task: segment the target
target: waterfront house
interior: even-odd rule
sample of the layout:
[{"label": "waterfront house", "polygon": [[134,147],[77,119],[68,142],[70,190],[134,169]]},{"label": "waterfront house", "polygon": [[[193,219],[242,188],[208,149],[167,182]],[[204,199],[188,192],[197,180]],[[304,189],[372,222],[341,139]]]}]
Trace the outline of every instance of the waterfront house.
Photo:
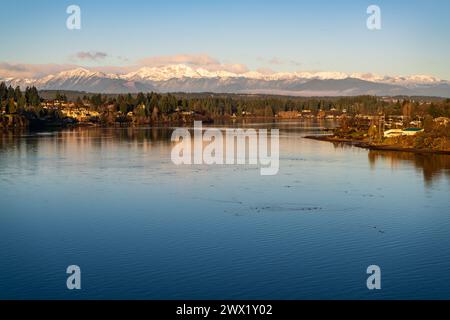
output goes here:
[{"label": "waterfront house", "polygon": [[402,134],[403,130],[401,129],[391,129],[384,132],[384,137],[388,138],[391,137],[396,137],[404,135]]},{"label": "waterfront house", "polygon": [[408,128],[404,129],[391,129],[384,132],[384,137],[389,138],[389,137],[408,136],[413,136],[420,132],[423,132],[424,130],[420,128]]},{"label": "waterfront house", "polygon": [[90,110],[82,107],[80,108],[65,108],[61,110],[64,115],[66,117],[75,119],[80,122],[88,121],[92,118],[99,117],[100,113],[96,111]]},{"label": "waterfront house", "polygon": [[423,132],[424,130],[425,129],[417,128],[407,128],[402,131],[403,136],[404,135],[411,136],[415,135],[420,132]]},{"label": "waterfront house", "polygon": [[300,118],[302,116],[301,113],[300,113],[296,111],[281,111],[277,114],[277,118],[278,117],[282,119],[293,119]]},{"label": "waterfront house", "polygon": [[446,124],[450,123],[450,118],[444,117],[439,117],[434,119],[434,122],[440,125],[448,125]]}]

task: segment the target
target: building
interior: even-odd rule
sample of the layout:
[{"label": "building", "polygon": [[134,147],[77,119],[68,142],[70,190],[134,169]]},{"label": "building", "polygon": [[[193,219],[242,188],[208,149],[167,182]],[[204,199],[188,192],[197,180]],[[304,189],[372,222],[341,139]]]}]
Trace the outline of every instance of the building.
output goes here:
[{"label": "building", "polygon": [[439,117],[435,119],[434,118],[434,122],[440,125],[448,125],[446,124],[450,123],[450,118],[444,117]]},{"label": "building", "polygon": [[408,136],[413,136],[420,132],[422,132],[425,130],[418,128],[409,128],[405,129],[391,129],[384,132],[384,137],[389,138],[389,137]]},{"label": "building", "polygon": [[282,119],[293,119],[300,118],[302,116],[301,113],[300,113],[296,111],[282,111],[278,113],[277,116],[278,117]]},{"label": "building", "polygon": [[96,111],[85,109],[87,108],[80,107],[82,108],[65,108],[61,110],[64,115],[64,116],[75,119],[80,122],[83,122],[91,120],[92,118],[99,117],[100,113]]}]

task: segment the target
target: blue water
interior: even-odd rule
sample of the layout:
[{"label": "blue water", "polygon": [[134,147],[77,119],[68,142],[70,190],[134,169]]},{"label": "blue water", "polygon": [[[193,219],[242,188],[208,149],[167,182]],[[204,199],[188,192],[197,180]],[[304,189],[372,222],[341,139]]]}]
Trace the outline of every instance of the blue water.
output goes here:
[{"label": "blue water", "polygon": [[[259,168],[254,166],[175,166],[171,161],[170,128],[136,129],[111,129],[89,128],[43,133],[0,134],[0,299],[363,299],[450,298],[450,157],[371,151],[301,138],[313,132],[308,124],[292,122],[280,126],[280,170],[277,176],[261,176]],[[69,291],[66,287],[66,267],[74,264],[80,266],[82,273],[82,291]],[[366,269],[371,264],[380,265],[382,290],[370,292],[366,286]],[[258,128],[261,124],[249,125]]]}]

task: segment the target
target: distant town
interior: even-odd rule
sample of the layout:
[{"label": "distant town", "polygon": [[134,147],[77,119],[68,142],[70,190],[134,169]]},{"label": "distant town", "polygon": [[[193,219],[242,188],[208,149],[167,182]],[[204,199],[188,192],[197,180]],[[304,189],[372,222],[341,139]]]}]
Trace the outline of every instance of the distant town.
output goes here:
[{"label": "distant town", "polygon": [[322,121],[338,121],[338,128],[334,133],[334,140],[364,141],[373,144],[389,144],[413,148],[450,151],[450,99],[444,99],[425,97],[381,97],[371,96],[311,98],[267,95],[200,93],[174,93],[162,94],[154,92],[122,95],[118,94],[90,94],[83,92],[38,91],[35,87],[27,87],[23,93],[19,87],[13,88],[0,82],[0,99],[1,103],[0,130],[10,130],[20,128],[37,128],[79,126],[132,126],[172,124],[187,125],[196,120],[212,123],[216,121],[239,121],[247,119],[260,118],[276,120],[314,119]]}]

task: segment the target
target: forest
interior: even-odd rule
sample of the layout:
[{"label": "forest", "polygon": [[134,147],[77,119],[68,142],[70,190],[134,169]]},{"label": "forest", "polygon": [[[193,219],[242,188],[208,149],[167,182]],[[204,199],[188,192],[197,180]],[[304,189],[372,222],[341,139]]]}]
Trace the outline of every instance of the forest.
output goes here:
[{"label": "forest", "polygon": [[162,121],[178,121],[181,114],[194,114],[204,118],[213,119],[224,117],[273,117],[282,111],[295,111],[300,112],[308,110],[314,113],[319,111],[332,112],[337,114],[344,113],[349,115],[366,114],[404,115],[412,118],[430,116],[434,118],[441,117],[450,117],[450,99],[445,99],[421,97],[386,97],[366,96],[344,97],[297,97],[266,95],[227,94],[207,93],[171,93],[163,94],[154,92],[122,95],[94,94],[71,92],[40,92],[34,87],[28,87],[23,91],[18,87],[14,88],[0,82],[0,104],[2,115],[15,115],[30,120],[46,118],[52,121],[64,118],[59,108],[43,108],[43,102],[58,101],[77,108],[82,108],[99,112],[104,123],[115,122],[117,117],[126,120],[126,115],[131,113],[143,123]]}]

